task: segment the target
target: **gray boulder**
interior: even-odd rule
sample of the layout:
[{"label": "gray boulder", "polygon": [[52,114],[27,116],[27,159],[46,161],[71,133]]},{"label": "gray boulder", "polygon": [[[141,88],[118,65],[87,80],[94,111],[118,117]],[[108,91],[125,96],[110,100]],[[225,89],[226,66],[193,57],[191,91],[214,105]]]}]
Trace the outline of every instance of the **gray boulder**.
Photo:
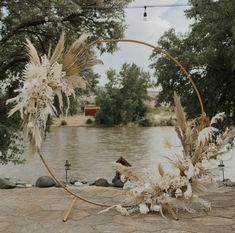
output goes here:
[{"label": "gray boulder", "polygon": [[235,186],[235,182],[233,182],[229,179],[225,179],[224,181],[224,185],[230,187],[231,187]]},{"label": "gray boulder", "polygon": [[217,181],[218,186],[219,188],[225,186],[230,187],[234,187],[235,186],[235,182],[233,182],[229,179],[226,179],[222,181]]},{"label": "gray boulder", "polygon": [[36,187],[44,188],[51,187],[55,186],[56,184],[54,180],[49,176],[42,176],[38,178],[36,182]]},{"label": "gray boulder", "polygon": [[0,178],[0,189],[11,189],[16,187],[16,184],[12,182],[8,179],[4,179]]},{"label": "gray boulder", "polygon": [[[59,183],[56,182],[55,187],[59,188],[62,187]],[[66,182],[64,181],[60,181],[60,183],[61,183],[65,186],[66,186]]]},{"label": "gray boulder", "polygon": [[69,183],[73,185],[77,182],[78,182],[78,179],[74,178],[71,178],[69,181]]},{"label": "gray boulder", "polygon": [[110,186],[110,185],[106,179],[101,178],[97,180],[93,183],[89,185],[101,186],[106,187]]},{"label": "gray boulder", "polygon": [[123,188],[124,184],[124,182],[122,182],[119,178],[115,176],[112,180],[113,185],[114,187]]}]

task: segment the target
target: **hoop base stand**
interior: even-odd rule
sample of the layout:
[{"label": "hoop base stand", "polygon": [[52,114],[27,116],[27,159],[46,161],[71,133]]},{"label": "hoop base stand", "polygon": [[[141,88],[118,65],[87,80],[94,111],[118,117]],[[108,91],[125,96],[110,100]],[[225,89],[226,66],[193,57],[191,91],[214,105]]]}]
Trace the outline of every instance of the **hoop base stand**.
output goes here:
[{"label": "hoop base stand", "polygon": [[63,222],[66,222],[75,204],[77,200],[77,196],[76,198],[75,196],[69,206],[69,207],[65,213],[63,220]]}]

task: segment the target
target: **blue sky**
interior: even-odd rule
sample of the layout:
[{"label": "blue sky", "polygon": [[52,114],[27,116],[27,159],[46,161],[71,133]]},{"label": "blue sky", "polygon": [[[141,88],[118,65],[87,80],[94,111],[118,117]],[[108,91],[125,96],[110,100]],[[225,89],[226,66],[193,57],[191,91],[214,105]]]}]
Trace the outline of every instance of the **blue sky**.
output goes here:
[{"label": "blue sky", "polygon": [[[126,9],[126,22],[128,27],[125,33],[125,38],[129,39],[133,39],[140,40],[157,45],[157,41],[164,32],[171,28],[175,28],[176,32],[181,32],[183,33],[189,30],[190,21],[184,17],[184,10],[188,7],[177,7],[175,8],[147,8],[147,12],[148,16],[146,22],[143,18],[144,9],[130,8]],[[124,62],[132,63],[133,62],[142,67],[145,71],[150,71],[148,67],[151,62],[147,60],[152,51],[151,49],[141,45],[137,45],[130,43],[118,43],[120,50],[112,55],[108,54],[103,54],[100,58],[104,63],[104,65],[99,65],[95,67],[95,72],[97,72],[101,75],[100,84],[102,87],[107,82],[105,72],[110,68],[119,70],[121,66]],[[130,6],[138,6],[162,4],[178,4],[182,3],[186,4],[188,0],[135,0]]]}]

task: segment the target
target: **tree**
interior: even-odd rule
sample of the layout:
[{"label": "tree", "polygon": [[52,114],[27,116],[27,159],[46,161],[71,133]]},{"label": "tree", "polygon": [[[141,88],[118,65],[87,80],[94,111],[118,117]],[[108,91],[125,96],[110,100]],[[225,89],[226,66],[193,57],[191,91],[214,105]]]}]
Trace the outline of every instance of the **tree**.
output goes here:
[{"label": "tree", "polygon": [[16,134],[16,130],[17,126],[19,129],[20,125],[18,120],[17,122],[17,117],[14,117],[14,119],[11,119],[7,118],[7,114],[10,109],[5,107],[6,99],[2,97],[1,99],[0,97],[0,120],[1,118],[0,125],[0,164],[5,164],[9,162],[13,162],[14,164],[24,162],[24,161],[20,156],[23,151],[23,146],[19,137],[21,138],[21,135]]},{"label": "tree", "polygon": [[[0,79],[6,78],[9,73],[14,73],[21,72],[26,60],[24,44],[26,36],[37,48],[43,54],[47,53],[49,45],[54,45],[63,30],[67,36],[69,43],[80,36],[84,32],[91,32],[91,41],[100,37],[107,38],[121,38],[125,29],[124,18],[124,7],[132,0],[124,0],[120,1],[112,0],[90,0],[86,1],[82,0],[53,0],[49,1],[45,0],[40,1],[24,0],[26,1],[5,0],[0,3],[1,16],[0,23],[0,46],[1,50],[0,65]],[[103,51],[113,52],[116,48],[114,44],[107,44],[106,47],[100,44],[99,49]]]},{"label": "tree", "polygon": [[105,86],[106,90],[99,94],[97,100],[97,105],[101,107],[96,116],[96,122],[99,124],[103,124],[111,126],[121,124],[126,124],[130,122],[135,122],[140,123],[146,120],[147,106],[146,108],[145,102],[148,98],[147,88],[151,87],[150,86],[150,74],[144,71],[139,67],[135,64],[130,64],[124,63],[122,67],[120,72],[117,74],[115,70],[110,69],[107,73],[107,77],[109,81]]},{"label": "tree", "polygon": [[[180,61],[190,73],[201,93],[207,115],[212,116],[219,112],[225,112],[227,116],[227,124],[235,124],[235,57],[234,53],[235,31],[234,27],[235,15],[235,1],[213,1],[209,0],[201,1],[192,0],[188,2],[192,7],[186,11],[186,16],[191,19],[195,20],[191,27],[191,31],[184,35],[177,35],[173,29],[170,30],[163,35],[158,42],[159,46],[164,49]],[[152,64],[157,79],[157,85],[163,87],[159,97],[160,102],[164,101],[168,102],[172,101],[173,91],[175,91],[182,97],[183,103],[190,118],[200,113],[200,107],[188,79],[182,75],[178,67],[167,59],[154,52],[151,56]]]},{"label": "tree", "polygon": [[[7,150],[12,141],[10,135],[19,129],[19,119],[6,119],[8,109],[5,105],[5,100],[15,96],[14,90],[18,88],[20,84],[20,79],[14,77],[19,77],[28,59],[26,55],[25,45],[25,38],[29,38],[41,55],[46,54],[51,45],[53,48],[62,31],[65,32],[68,44],[79,37],[83,32],[91,32],[90,41],[100,37],[105,38],[118,38],[122,37],[125,29],[124,14],[124,8],[132,0],[123,0],[119,1],[115,0],[47,0],[36,1],[28,0],[21,1],[15,0],[4,0],[0,2],[0,48],[1,52],[0,61],[0,86],[7,83],[6,88],[0,91],[1,109],[0,132],[7,132],[1,135],[1,140],[0,147],[1,153],[0,162],[4,163],[9,161]],[[115,44],[97,45],[99,52],[113,52],[117,49]],[[4,135],[9,135],[9,137],[2,138]],[[92,77],[91,71],[88,76]],[[94,74],[95,79],[98,77]],[[96,82],[92,81],[93,85]],[[12,161],[12,157],[9,159]]]}]

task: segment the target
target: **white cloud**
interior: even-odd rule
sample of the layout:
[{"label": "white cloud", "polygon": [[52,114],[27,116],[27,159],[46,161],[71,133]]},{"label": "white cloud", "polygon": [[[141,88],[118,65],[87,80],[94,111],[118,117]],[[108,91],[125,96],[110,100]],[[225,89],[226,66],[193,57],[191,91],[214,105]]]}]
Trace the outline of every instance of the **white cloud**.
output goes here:
[{"label": "white cloud", "polygon": [[[126,10],[126,20],[128,27],[125,33],[125,38],[139,40],[147,42],[156,45],[160,37],[164,32],[173,27],[176,28],[176,31],[185,32],[187,29],[188,23],[184,15],[183,10],[185,9],[179,8],[170,9],[168,8],[147,8],[147,21],[144,21],[143,16],[144,9],[140,8],[130,8]],[[120,50],[113,55],[107,54],[102,55],[101,59],[102,59],[105,65],[95,67],[95,71],[102,75],[100,82],[101,86],[106,82],[105,73],[109,68],[120,69],[121,65],[125,62],[131,63],[133,62],[147,70],[150,63],[148,60],[149,57],[152,52],[152,49],[145,46],[127,43],[119,43]],[[142,0],[137,0],[130,5],[135,6],[156,5],[156,0],[150,0],[146,1]],[[175,0],[165,0],[162,2],[157,2],[157,4],[172,4],[180,1]]]}]

